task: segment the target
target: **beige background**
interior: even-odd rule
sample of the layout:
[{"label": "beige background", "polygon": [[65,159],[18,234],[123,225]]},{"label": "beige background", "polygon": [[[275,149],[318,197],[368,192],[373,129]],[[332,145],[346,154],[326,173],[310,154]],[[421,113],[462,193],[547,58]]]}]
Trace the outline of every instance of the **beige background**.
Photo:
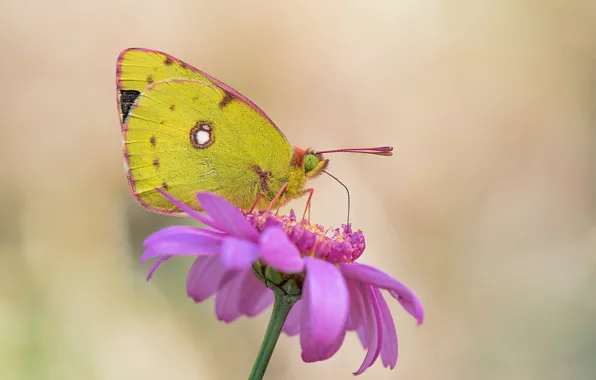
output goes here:
[{"label": "beige background", "polygon": [[[352,191],[352,221],[367,234],[368,249],[361,261],[379,266],[412,287],[423,300],[428,320],[421,328],[392,302],[400,341],[400,361],[393,372],[376,363],[362,379],[592,379],[596,377],[596,228],[596,3],[588,1],[396,1],[212,2],[181,0],[159,1],[4,1],[0,3],[1,74],[0,171],[0,379],[181,380],[246,378],[267,321],[266,315],[228,325],[215,321],[212,301],[196,305],[184,296],[184,281],[190,260],[171,260],[150,284],[143,281],[147,266],[138,264],[144,237],[162,226],[181,222],[142,211],[129,196],[122,168],[120,134],[115,101],[115,61],[122,48],[137,46],[165,50],[228,83],[260,105],[296,145],[323,149],[393,144],[396,154],[390,158],[334,154],[330,168]],[[298,338],[282,337],[268,373],[267,379],[350,379],[365,355],[352,333],[334,359],[313,365],[301,362]],[[329,178],[316,179],[313,220],[335,226],[345,219],[345,192]]]}]

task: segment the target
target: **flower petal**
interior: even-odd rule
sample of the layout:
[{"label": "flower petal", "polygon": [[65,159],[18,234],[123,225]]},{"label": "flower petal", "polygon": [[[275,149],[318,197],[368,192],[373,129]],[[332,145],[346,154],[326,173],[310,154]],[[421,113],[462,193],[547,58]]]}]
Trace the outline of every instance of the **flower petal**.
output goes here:
[{"label": "flower petal", "polygon": [[303,302],[304,301],[300,300],[295,303],[290,312],[283,327],[283,331],[290,336],[294,336],[300,332],[300,327],[301,311]]},{"label": "flower petal", "polygon": [[240,308],[240,301],[242,297],[242,284],[247,274],[253,276],[252,271],[248,270],[243,271],[238,271],[236,276],[229,281],[217,292],[215,300],[215,309],[218,320],[223,321],[227,323],[232,322],[240,316],[242,315]]},{"label": "flower petal", "polygon": [[359,369],[353,375],[358,375],[362,373],[374,363],[378,357],[382,348],[383,340],[382,321],[380,309],[375,297],[372,286],[365,284],[361,284],[364,298],[365,306],[367,313],[367,321],[369,341],[368,351]]},{"label": "flower petal", "polygon": [[393,369],[397,363],[398,353],[398,344],[397,335],[393,318],[384,296],[378,288],[374,289],[375,296],[379,306],[381,314],[383,326],[383,343],[380,355],[384,366]]},{"label": "flower petal", "polygon": [[191,217],[210,227],[217,228],[214,224],[213,221],[208,218],[177,199],[162,189],[160,188],[155,188],[155,190],[162,194],[166,198],[181,210]]},{"label": "flower petal", "polygon": [[224,277],[229,271],[221,262],[220,258],[217,256],[199,256],[194,262],[188,274],[186,285],[188,296],[196,302],[201,302],[214,294],[224,285],[223,281]]},{"label": "flower petal", "polygon": [[146,250],[141,258],[141,263],[156,256],[165,255],[175,256],[178,255],[207,255],[219,253],[220,250],[221,238],[202,234],[197,234],[196,231],[191,232],[189,229],[185,228],[170,227],[166,233],[160,234],[163,236],[155,238],[154,235],[161,233],[159,231],[149,236],[145,242]]},{"label": "flower petal", "polygon": [[424,311],[420,302],[418,298],[414,295],[415,298],[413,300],[403,293],[397,292],[399,291],[390,290],[389,293],[392,297],[398,301],[401,305],[408,313],[416,318],[418,325],[421,325],[424,321]]},{"label": "flower petal", "polygon": [[205,228],[200,228],[189,226],[170,226],[155,232],[147,237],[143,243],[145,247],[151,246],[154,243],[163,239],[167,239],[171,238],[176,239],[192,239],[196,237],[202,237],[206,236],[214,238],[221,238],[226,235],[217,232],[211,231]]},{"label": "flower petal", "polygon": [[212,226],[220,230],[228,233],[234,236],[250,240],[256,242],[259,236],[258,231],[249,223],[238,209],[230,203],[214,194],[210,193],[197,193],[197,197],[202,207],[209,215],[212,219]]},{"label": "flower petal", "polygon": [[303,271],[305,265],[304,260],[301,256],[296,246],[290,240],[284,230],[280,227],[270,227],[263,231],[261,235],[259,244],[261,257],[263,261],[270,265],[277,270],[284,273],[299,273]]},{"label": "flower petal", "polygon": [[359,326],[356,330],[357,335],[364,349],[368,349],[369,339],[369,331],[368,324],[369,323],[365,322]]},{"label": "flower petal", "polygon": [[334,265],[325,261],[306,257],[305,261],[306,267],[306,276],[303,288],[302,299],[303,303],[301,313],[301,330],[300,341],[302,349],[302,359],[306,362],[313,362],[327,359],[334,355],[339,348],[345,336],[347,319],[349,308],[349,298],[346,283],[341,273]]},{"label": "flower petal", "polygon": [[254,274],[249,272],[245,277],[241,285],[242,293],[239,303],[239,312],[243,315],[250,317],[252,317],[259,314],[272,304],[274,299],[273,292],[262,283]]},{"label": "flower petal", "polygon": [[229,269],[237,270],[241,270],[249,268],[252,266],[253,262],[257,260],[259,256],[259,246],[256,244],[249,241],[237,238],[232,236],[228,236],[223,241],[221,247],[221,252],[220,256],[223,264]]},{"label": "flower petal", "polygon": [[404,285],[389,275],[371,266],[355,263],[348,264],[340,264],[340,268],[343,274],[347,277],[353,278],[372,285],[379,288],[386,289],[402,306],[409,313],[417,320],[418,324],[422,324],[424,317],[423,309],[419,299],[414,293]]},{"label": "flower petal", "polygon": [[367,316],[364,304],[364,300],[360,284],[358,281],[348,278],[347,277],[346,282],[350,297],[350,308],[347,325],[347,330],[355,330],[364,348],[368,348],[368,339]]},{"label": "flower petal", "polygon": [[160,257],[155,261],[154,261],[149,270],[147,274],[146,279],[147,281],[150,280],[156,270],[161,264],[173,256],[165,255]]}]

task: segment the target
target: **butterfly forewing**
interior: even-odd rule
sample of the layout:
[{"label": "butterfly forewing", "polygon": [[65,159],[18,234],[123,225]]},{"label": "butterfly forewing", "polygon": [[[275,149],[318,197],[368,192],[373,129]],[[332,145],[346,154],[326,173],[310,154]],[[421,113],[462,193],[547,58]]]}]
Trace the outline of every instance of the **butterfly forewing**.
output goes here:
[{"label": "butterfly forewing", "polygon": [[117,73],[118,106],[122,122],[127,114],[135,100],[149,86],[153,83],[169,79],[191,79],[213,84],[220,88],[232,97],[242,101],[268,121],[283,137],[282,131],[278,129],[270,118],[255,104],[243,95],[215,78],[172,56],[162,52],[143,48],[131,48],[125,50],[119,55],[117,65]]}]

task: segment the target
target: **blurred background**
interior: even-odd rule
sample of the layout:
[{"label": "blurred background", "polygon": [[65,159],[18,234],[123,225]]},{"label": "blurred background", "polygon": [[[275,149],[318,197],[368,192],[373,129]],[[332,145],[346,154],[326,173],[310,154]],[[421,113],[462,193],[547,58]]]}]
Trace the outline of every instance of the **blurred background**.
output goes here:
[{"label": "blurred background", "polygon": [[[400,358],[394,371],[385,370],[379,361],[362,375],[362,379],[595,379],[596,373],[596,3],[592,1],[398,1],[208,2],[197,0],[144,1],[4,0],[0,3],[1,78],[0,167],[0,379],[179,380],[247,378],[269,315],[228,324],[216,322],[212,300],[198,305],[185,297],[184,282],[191,260],[176,259],[163,266],[150,283],[143,280],[148,266],[138,264],[144,237],[163,226],[190,222],[151,214],[138,207],[129,194],[122,165],[120,129],[116,106],[115,69],[117,54],[126,47],[145,47],[168,52],[233,86],[263,108],[296,146],[325,149],[393,144],[395,156],[333,155],[330,170],[351,189],[353,225],[366,233],[368,249],[359,261],[379,266],[414,289],[423,301],[428,319],[421,328],[393,302],[391,306],[400,340]],[[282,336],[268,372],[267,379],[350,379],[365,355],[353,333],[331,360],[309,365],[300,360],[299,339]],[[320,224],[339,225],[346,217],[345,191],[325,176],[316,180],[312,218]]]}]

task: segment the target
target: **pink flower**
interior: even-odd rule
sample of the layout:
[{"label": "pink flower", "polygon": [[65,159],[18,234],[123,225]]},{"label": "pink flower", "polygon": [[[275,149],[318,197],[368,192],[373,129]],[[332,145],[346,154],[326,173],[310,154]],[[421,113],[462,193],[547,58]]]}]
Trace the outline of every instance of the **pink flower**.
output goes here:
[{"label": "pink flower", "polygon": [[254,316],[265,310],[273,301],[273,293],[267,286],[276,287],[301,298],[293,307],[284,325],[284,331],[289,335],[299,334],[304,362],[324,361],[334,355],[342,344],[347,331],[355,331],[367,353],[360,367],[354,374],[360,374],[374,363],[380,355],[383,366],[394,368],[398,357],[397,336],[392,316],[381,290],[386,290],[420,325],[423,321],[423,310],[419,300],[413,292],[391,276],[373,267],[355,262],[365,249],[364,237],[361,231],[353,232],[350,225],[328,230],[320,226],[297,221],[293,213],[289,216],[276,216],[262,212],[245,214],[226,201],[210,193],[198,193],[197,198],[208,216],[193,210],[165,192],[160,192],[179,208],[210,228],[176,226],[165,228],[149,236],[144,243],[146,249],[140,262],[158,257],[148,272],[148,280],[159,265],[172,256],[181,255],[199,256],[191,267],[187,280],[187,294],[198,303],[214,295],[217,319],[230,323],[242,315]]}]

